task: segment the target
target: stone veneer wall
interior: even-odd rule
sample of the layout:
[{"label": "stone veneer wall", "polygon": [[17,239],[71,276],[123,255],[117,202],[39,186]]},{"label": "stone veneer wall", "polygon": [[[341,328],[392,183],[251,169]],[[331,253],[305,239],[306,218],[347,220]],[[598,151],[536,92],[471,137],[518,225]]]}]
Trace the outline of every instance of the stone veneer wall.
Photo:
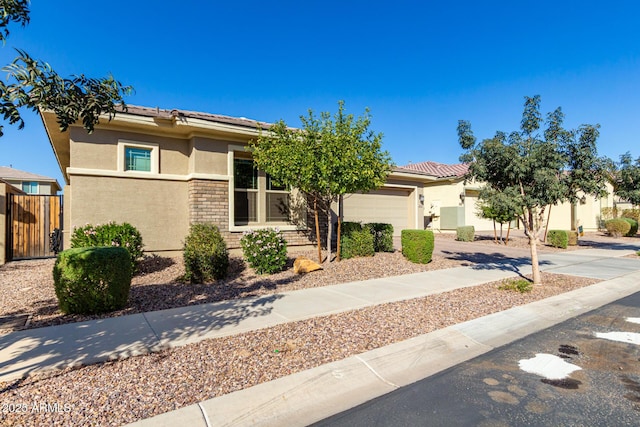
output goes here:
[{"label": "stone veneer wall", "polygon": [[[242,232],[229,232],[229,198],[228,189],[229,185],[227,181],[191,180],[188,187],[189,219],[189,224],[202,223],[212,223],[218,226],[230,249],[239,248]],[[307,223],[311,225],[310,231],[282,231],[289,246],[309,245],[315,243],[315,232],[313,214],[312,212],[307,215]],[[326,222],[321,219],[321,234],[326,235]]]}]

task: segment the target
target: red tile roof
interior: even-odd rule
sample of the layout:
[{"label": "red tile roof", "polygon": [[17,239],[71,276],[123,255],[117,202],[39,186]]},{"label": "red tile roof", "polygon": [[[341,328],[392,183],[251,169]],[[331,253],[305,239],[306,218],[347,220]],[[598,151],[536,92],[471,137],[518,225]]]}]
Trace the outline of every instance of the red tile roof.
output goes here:
[{"label": "red tile roof", "polygon": [[401,169],[407,169],[413,171],[417,171],[422,173],[440,178],[461,177],[467,173],[468,169],[468,165],[463,163],[450,165],[429,161],[411,164],[401,167]]}]

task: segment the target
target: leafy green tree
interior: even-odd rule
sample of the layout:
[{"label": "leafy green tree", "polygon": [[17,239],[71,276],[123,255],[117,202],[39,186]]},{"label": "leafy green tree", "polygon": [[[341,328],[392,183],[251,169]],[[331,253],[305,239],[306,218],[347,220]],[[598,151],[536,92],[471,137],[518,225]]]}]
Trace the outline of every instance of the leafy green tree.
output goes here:
[{"label": "leafy green tree", "polygon": [[301,129],[290,129],[283,120],[274,124],[267,130],[260,129],[259,137],[250,143],[253,156],[258,168],[269,174],[278,182],[301,191],[313,205],[319,262],[323,262],[320,238],[319,213],[324,213],[328,220],[327,247],[328,253],[327,262],[331,257],[331,239],[332,233],[331,204],[338,201],[339,196],[360,191],[364,192],[381,187],[384,183],[392,167],[390,155],[381,149],[382,134],[369,130],[370,122],[369,110],[365,109],[365,115],[357,118],[344,112],[344,102],[340,100],[338,112],[332,117],[329,112],[322,112],[318,118],[310,109],[308,115],[300,117],[302,125]]},{"label": "leafy green tree", "polygon": [[[515,198],[504,192],[497,191],[491,188],[483,188],[480,193],[480,199],[477,205],[478,210],[477,214],[481,218],[492,220],[494,228],[494,240],[498,243],[498,238],[496,230],[496,223],[500,223],[500,235],[499,240],[503,243],[503,226],[506,222],[508,224],[518,218],[518,214],[520,207],[514,203]],[[505,245],[508,244],[510,226],[507,232],[506,240],[504,240]]]},{"label": "leafy green tree", "polygon": [[617,171],[614,172],[613,177],[614,194],[636,206],[640,204],[640,157],[634,161],[629,152],[628,152],[620,156],[620,161],[618,165]]},{"label": "leafy green tree", "polygon": [[525,104],[519,132],[506,133],[499,132],[492,138],[477,143],[468,121],[460,121],[458,127],[459,143],[466,152],[461,156],[461,161],[470,163],[467,178],[486,183],[486,191],[504,194],[518,208],[517,213],[529,240],[534,284],[541,284],[537,247],[544,225],[546,208],[551,205],[566,201],[574,203],[578,202],[578,192],[598,196],[606,194],[605,186],[606,178],[604,159],[597,157],[596,141],[599,134],[597,125],[582,125],[576,130],[567,130],[562,127],[564,116],[560,107],[548,114],[546,120],[546,129],[540,134],[543,121],[540,111],[540,96],[525,97]]},{"label": "leafy green tree", "polygon": [[[7,81],[0,81],[0,114],[11,124],[17,124],[20,130],[25,126],[20,113],[21,107],[36,111],[40,109],[53,111],[56,115],[60,127],[63,131],[80,119],[87,131],[92,132],[101,114],[108,114],[110,119],[114,116],[119,108],[127,110],[122,96],[132,93],[132,88],[121,84],[112,77],[97,79],[80,75],[64,78],[58,75],[48,64],[32,58],[22,50],[17,49],[18,57],[2,70],[7,73]],[[9,33],[8,26],[12,21],[25,27],[29,22],[29,0],[0,0],[0,40],[5,44]],[[0,126],[0,136],[3,136],[2,125]]]}]

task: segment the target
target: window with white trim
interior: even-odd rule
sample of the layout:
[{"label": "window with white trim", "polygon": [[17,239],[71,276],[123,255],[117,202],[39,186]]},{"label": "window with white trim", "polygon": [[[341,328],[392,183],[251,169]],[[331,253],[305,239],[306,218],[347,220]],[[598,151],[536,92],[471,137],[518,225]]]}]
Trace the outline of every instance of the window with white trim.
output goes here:
[{"label": "window with white trim", "polygon": [[23,181],[22,184],[22,191],[28,194],[37,194],[39,193],[38,188],[38,182],[34,181]]},{"label": "window with white trim", "polygon": [[247,157],[234,157],[233,162],[234,185],[233,220],[236,226],[258,225],[262,224],[266,225],[287,224],[289,219],[289,208],[290,192],[286,187],[277,183],[267,174],[257,169],[253,160]]},{"label": "window with white trim", "polygon": [[159,174],[159,145],[156,143],[151,143],[122,140],[118,140],[118,159],[117,170],[122,172],[131,173]]}]

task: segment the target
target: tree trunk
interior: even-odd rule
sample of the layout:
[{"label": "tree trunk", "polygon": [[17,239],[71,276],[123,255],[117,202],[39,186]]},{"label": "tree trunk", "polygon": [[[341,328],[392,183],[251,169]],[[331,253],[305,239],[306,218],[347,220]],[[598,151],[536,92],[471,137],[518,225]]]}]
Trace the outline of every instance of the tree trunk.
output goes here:
[{"label": "tree trunk", "polygon": [[338,212],[337,235],[337,247],[336,251],[337,253],[336,258],[337,262],[341,260],[341,226],[343,214],[343,195],[340,195],[338,201]]},{"label": "tree trunk", "polygon": [[549,205],[549,209],[547,219],[545,226],[545,230],[544,237],[543,241],[546,242],[547,240],[547,236],[549,224],[550,218],[551,209],[551,205]]},{"label": "tree trunk", "polygon": [[331,208],[331,203],[327,208],[328,227],[327,232],[327,250],[328,252],[327,257],[325,261],[326,263],[330,263],[331,262],[332,250],[332,233],[333,229],[332,225]]},{"label": "tree trunk", "polygon": [[500,223],[500,241],[502,244],[503,240],[503,223]]},{"label": "tree trunk", "polygon": [[494,218],[493,222],[494,234],[494,243],[498,243],[497,237],[496,226],[496,222]]},{"label": "tree trunk", "polygon": [[322,265],[322,256],[321,245],[320,234],[319,217],[318,212],[317,197],[314,197],[314,215],[315,219],[316,237],[317,241],[318,257],[318,263]]},{"label": "tree trunk", "polygon": [[538,239],[534,232],[529,235],[529,240],[531,255],[532,271],[533,281],[534,285],[541,285],[541,276],[539,266],[539,262],[538,258],[537,247]]},{"label": "tree trunk", "polygon": [[508,222],[508,228],[505,242],[505,246],[508,245],[510,230],[510,226],[511,222]]}]

